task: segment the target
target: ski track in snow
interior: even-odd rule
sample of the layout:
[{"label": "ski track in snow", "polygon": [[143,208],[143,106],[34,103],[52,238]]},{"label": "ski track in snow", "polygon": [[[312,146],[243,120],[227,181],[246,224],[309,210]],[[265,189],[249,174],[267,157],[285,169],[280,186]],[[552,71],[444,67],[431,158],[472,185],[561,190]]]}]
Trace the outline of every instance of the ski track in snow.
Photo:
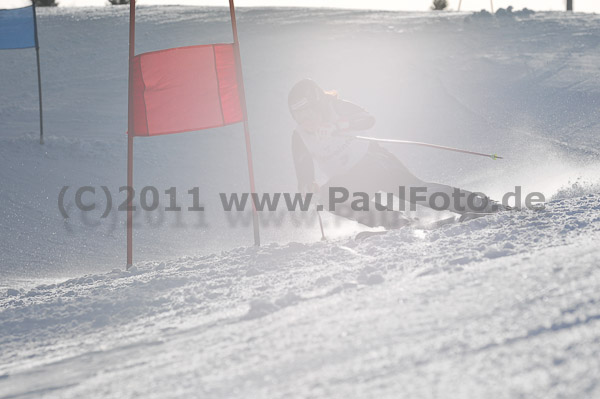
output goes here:
[{"label": "ski track in snow", "polygon": [[[377,118],[375,136],[434,142],[484,151],[491,148],[507,158],[501,163],[453,155],[392,148],[422,178],[488,192],[495,197],[522,184],[526,191],[543,191],[549,200],[545,210],[503,213],[432,230],[405,228],[358,242],[344,237],[361,229],[354,225],[336,229],[330,215],[323,215],[329,241],[320,243],[317,225],[296,227],[288,221],[278,228],[263,228],[264,247],[250,247],[250,229],[232,228],[218,218],[213,193],[246,191],[245,154],[239,129],[231,126],[215,132],[136,140],[136,184],[180,188],[180,192],[201,185],[211,228],[191,229],[139,226],[135,233],[136,267],[124,272],[123,217],[114,215],[97,229],[76,216],[63,221],[55,203],[61,186],[106,185],[112,188],[124,185],[126,107],[127,7],[39,9],[47,136],[45,146],[36,145],[37,101],[32,69],[33,52],[4,52],[0,68],[0,185],[0,398],[430,398],[599,398],[600,392],[600,181],[598,128],[600,16],[549,12],[494,19],[455,13],[409,13],[308,9],[240,9],[238,17],[257,178],[261,192],[293,191],[295,184],[288,148],[292,126],[284,100],[288,89],[299,77],[310,76],[373,112]],[[181,7],[139,7],[137,53],[169,47],[230,40],[229,17],[225,8]],[[196,223],[188,214],[183,222]]]}]

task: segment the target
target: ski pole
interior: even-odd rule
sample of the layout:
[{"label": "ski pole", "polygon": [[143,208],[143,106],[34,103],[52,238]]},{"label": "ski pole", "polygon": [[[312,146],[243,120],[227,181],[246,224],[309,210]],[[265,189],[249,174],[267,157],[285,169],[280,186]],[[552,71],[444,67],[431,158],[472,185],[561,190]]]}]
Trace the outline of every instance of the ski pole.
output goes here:
[{"label": "ski pole", "polygon": [[481,153],[450,147],[432,144],[420,142],[402,140],[390,139],[384,139],[362,136],[350,136],[357,139],[375,142],[390,143],[402,144],[422,146],[427,147],[456,152],[474,155],[487,157],[493,160],[502,159],[504,158],[495,154],[487,154]]},{"label": "ski pole", "polygon": [[324,230],[322,220],[320,213],[318,209],[316,209],[316,212],[318,217],[320,228],[320,229],[322,236],[321,240],[324,241],[326,240],[325,233],[324,235]]}]

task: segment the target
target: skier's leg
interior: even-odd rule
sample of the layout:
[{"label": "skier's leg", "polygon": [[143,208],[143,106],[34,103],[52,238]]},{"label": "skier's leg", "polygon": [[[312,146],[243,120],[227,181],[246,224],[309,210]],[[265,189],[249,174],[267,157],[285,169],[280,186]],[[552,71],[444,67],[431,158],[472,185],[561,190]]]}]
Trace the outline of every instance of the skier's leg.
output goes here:
[{"label": "skier's leg", "polygon": [[[457,214],[474,213],[490,213],[503,209],[502,206],[491,200],[482,193],[476,193],[446,185],[423,181],[410,172],[399,159],[387,150],[381,147],[376,147],[372,159],[379,174],[379,178],[376,177],[368,181],[371,188],[398,195],[407,202],[428,207],[437,210],[448,210]],[[399,191],[404,187],[404,197]]]},{"label": "skier's leg", "polygon": [[335,208],[330,210],[331,213],[359,223],[372,228],[377,227],[383,227],[386,229],[396,229],[408,225],[410,221],[402,212],[389,210],[380,211],[375,208],[373,203],[370,204],[369,210],[355,210],[351,208],[351,201],[347,201],[339,204],[335,204]]},{"label": "skier's leg", "polygon": [[[370,147],[367,155],[347,173],[333,178],[322,187],[319,194],[326,209],[339,216],[356,221],[370,227],[382,226],[388,229],[402,227],[410,222],[402,212],[389,210],[377,210],[373,202],[369,202],[369,210],[355,210],[350,206],[353,200],[352,194],[356,192],[366,193],[370,199],[375,198],[375,194],[380,191],[385,191],[385,187],[390,187],[392,182],[401,174],[406,181],[408,175],[412,178],[416,179],[400,162],[395,156],[379,146],[375,144]],[[335,207],[330,206],[330,195],[335,190],[344,190],[351,196],[345,203],[335,203]],[[389,192],[397,192],[398,187]]]},{"label": "skier's leg", "polygon": [[[365,192],[370,198],[374,198],[376,193],[382,191],[387,193],[400,194],[401,199],[413,204],[425,206],[437,210],[448,210],[459,214],[472,213],[489,213],[499,211],[498,205],[483,194],[459,189],[451,186],[423,181],[410,172],[398,158],[382,147],[375,145],[369,149],[368,155],[347,173],[332,179],[321,189],[321,196],[326,204],[329,204],[331,188],[337,188],[346,189],[351,196],[353,192]],[[366,211],[354,211],[350,205],[351,197],[348,204],[336,204],[334,213],[372,227],[386,225],[382,220],[390,216],[392,220],[407,220],[400,211],[396,216],[393,212],[373,209]],[[404,187],[404,197],[399,191]]]},{"label": "skier's leg", "polygon": [[491,213],[501,210],[501,206],[482,193],[476,193],[446,185],[422,181],[414,186],[406,187],[404,199],[409,203],[428,207],[437,210],[447,210],[458,214],[473,213]]}]

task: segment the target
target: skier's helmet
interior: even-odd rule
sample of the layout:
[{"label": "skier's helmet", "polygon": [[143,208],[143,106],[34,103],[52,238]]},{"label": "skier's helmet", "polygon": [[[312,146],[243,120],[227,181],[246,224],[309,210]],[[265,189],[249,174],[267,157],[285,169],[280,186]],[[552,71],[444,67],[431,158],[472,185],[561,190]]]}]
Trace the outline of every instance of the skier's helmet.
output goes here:
[{"label": "skier's helmet", "polygon": [[288,106],[293,117],[298,121],[298,117],[308,112],[314,111],[318,112],[321,107],[321,104],[325,95],[324,91],[311,79],[306,78],[301,80],[293,86],[288,96]]}]

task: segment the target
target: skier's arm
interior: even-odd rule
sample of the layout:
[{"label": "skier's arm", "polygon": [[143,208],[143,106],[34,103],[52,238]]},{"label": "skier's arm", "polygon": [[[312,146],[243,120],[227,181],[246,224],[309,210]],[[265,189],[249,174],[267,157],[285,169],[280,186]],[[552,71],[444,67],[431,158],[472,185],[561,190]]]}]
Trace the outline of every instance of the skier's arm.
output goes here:
[{"label": "skier's arm", "polygon": [[347,101],[337,99],[333,104],[335,112],[340,116],[340,120],[337,123],[338,130],[342,132],[347,131],[358,131],[367,130],[373,127],[375,123],[375,118],[364,109],[357,105]]},{"label": "skier's arm", "polygon": [[298,184],[298,190],[301,192],[306,192],[311,191],[314,180],[314,166],[312,157],[298,133],[295,130],[292,137],[292,150]]}]

